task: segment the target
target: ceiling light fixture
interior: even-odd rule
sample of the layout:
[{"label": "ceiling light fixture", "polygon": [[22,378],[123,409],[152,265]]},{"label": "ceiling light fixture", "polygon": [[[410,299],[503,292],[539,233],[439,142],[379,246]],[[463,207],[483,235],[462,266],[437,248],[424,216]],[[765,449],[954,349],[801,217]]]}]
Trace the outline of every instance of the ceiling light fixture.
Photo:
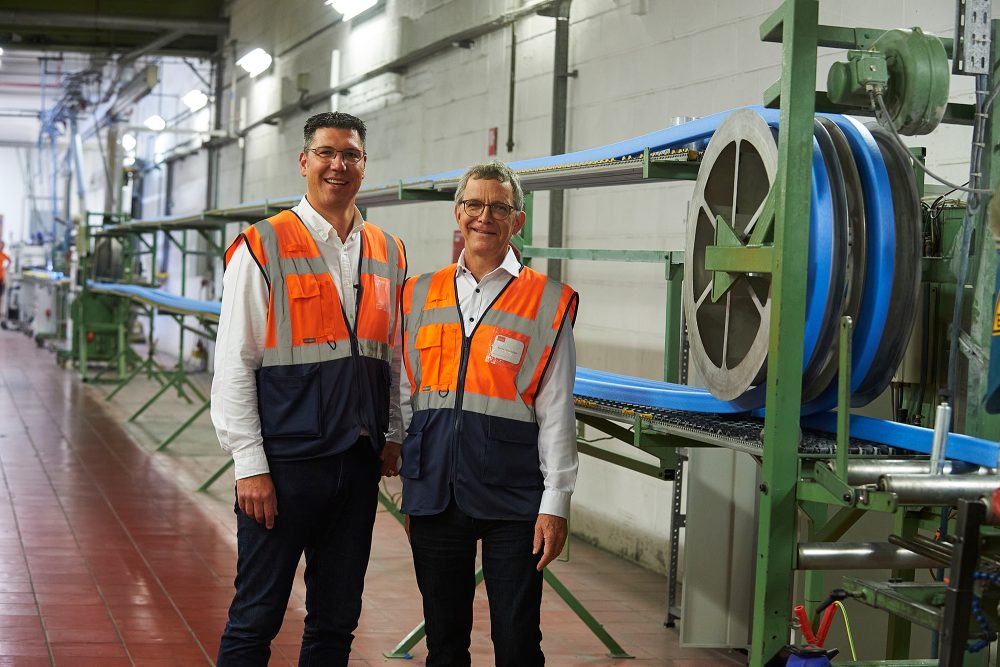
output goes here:
[{"label": "ceiling light fixture", "polygon": [[363,12],[377,4],[377,0],[326,0],[325,4],[331,6],[342,15],[342,21],[348,21]]},{"label": "ceiling light fixture", "polygon": [[132,151],[136,148],[137,142],[136,137],[131,134],[124,134],[121,138],[121,142],[122,148],[128,151]]},{"label": "ceiling light fixture", "polygon": [[267,52],[260,48],[255,48],[236,61],[236,64],[245,70],[252,79],[267,69],[272,64],[272,57]]},{"label": "ceiling light fixture", "polygon": [[166,121],[160,116],[155,114],[145,119],[144,124],[146,127],[155,132],[159,132],[166,128]]},{"label": "ceiling light fixture", "polygon": [[191,112],[195,112],[205,107],[208,102],[208,96],[202,91],[198,89],[193,89],[182,97],[182,101],[188,108]]}]

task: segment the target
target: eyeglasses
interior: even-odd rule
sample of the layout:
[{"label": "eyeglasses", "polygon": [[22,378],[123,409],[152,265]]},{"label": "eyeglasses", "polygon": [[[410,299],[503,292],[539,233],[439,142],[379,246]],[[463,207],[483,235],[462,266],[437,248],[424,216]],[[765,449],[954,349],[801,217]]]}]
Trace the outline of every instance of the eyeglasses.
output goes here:
[{"label": "eyeglasses", "polygon": [[487,204],[478,200],[462,200],[458,203],[462,205],[466,214],[473,217],[479,217],[482,213],[484,208],[488,207],[490,212],[490,217],[495,220],[506,220],[515,209],[515,208],[504,203],[493,203]]},{"label": "eyeglasses", "polygon": [[340,150],[327,147],[323,147],[318,149],[313,148],[306,149],[322,160],[331,163],[335,161],[339,153],[345,163],[353,165],[359,163],[366,154],[355,149],[348,149]]}]

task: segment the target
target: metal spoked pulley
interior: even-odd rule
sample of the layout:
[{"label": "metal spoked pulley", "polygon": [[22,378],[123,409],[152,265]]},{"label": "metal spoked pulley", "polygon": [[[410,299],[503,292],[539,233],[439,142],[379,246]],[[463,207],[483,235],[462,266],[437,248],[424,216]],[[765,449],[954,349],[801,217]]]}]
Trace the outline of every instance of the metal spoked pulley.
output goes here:
[{"label": "metal spoked pulley", "polygon": [[[808,264],[803,361],[803,413],[825,412],[836,404],[839,320],[845,314],[855,322],[851,368],[853,406],[868,404],[888,386],[905,350],[912,329],[919,284],[921,226],[919,200],[914,175],[903,149],[880,127],[866,127],[846,116],[817,116],[814,126],[810,220],[789,220],[786,224],[809,224]],[[754,253],[771,244],[768,198],[777,170],[776,131],[757,111],[746,109],[733,112],[717,129],[705,153],[689,211],[686,248],[684,302],[693,365],[706,387],[718,399],[762,406],[770,329],[771,275],[768,267],[759,268]],[[734,266],[734,249],[743,252]]]}]

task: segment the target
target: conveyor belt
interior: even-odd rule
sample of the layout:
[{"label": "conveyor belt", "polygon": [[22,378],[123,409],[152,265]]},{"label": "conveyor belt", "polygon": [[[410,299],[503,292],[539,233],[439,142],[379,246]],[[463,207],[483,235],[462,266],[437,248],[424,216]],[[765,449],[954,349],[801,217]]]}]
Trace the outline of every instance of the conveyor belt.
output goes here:
[{"label": "conveyor belt", "polygon": [[[705,389],[578,368],[574,391],[578,411],[597,411],[601,417],[631,422],[635,413],[651,416],[647,420],[669,432],[705,442],[756,453],[762,452],[763,411],[749,411],[740,401],[722,401],[713,397]],[[933,434],[930,429],[860,416],[851,416],[851,450],[870,455],[889,455],[894,447],[925,454],[930,454]],[[995,442],[958,434],[949,434],[946,447],[947,458],[995,468],[1000,460],[1000,445]],[[800,454],[833,454],[835,441],[828,435],[836,433],[836,413],[827,412],[802,417],[803,435]],[[762,386],[752,391],[763,391]]]},{"label": "conveyor belt", "polygon": [[[683,437],[692,440],[758,455],[763,455],[763,419],[746,414],[740,415],[704,413],[665,409],[575,396],[576,413],[632,424],[637,416],[642,420],[644,427],[654,431]],[[836,455],[836,440],[828,434],[810,429],[803,429],[799,449],[800,455],[824,457]],[[906,454],[890,446],[858,438],[850,438],[850,455],[857,457],[898,457]]]}]

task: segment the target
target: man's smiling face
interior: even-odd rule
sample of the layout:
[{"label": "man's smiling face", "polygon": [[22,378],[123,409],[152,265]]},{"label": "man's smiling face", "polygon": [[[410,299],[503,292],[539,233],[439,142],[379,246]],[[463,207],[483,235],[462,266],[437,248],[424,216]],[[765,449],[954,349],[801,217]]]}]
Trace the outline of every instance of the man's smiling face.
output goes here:
[{"label": "man's smiling face", "polygon": [[513,207],[513,191],[510,183],[502,183],[496,180],[469,178],[462,196],[464,201],[477,201],[485,204],[482,213],[478,216],[469,216],[461,202],[455,206],[455,217],[465,241],[466,254],[496,266],[502,262],[511,238],[524,226],[525,214],[521,211],[512,210],[506,219],[499,220],[492,216],[489,204],[498,203]]},{"label": "man's smiling face", "polygon": [[[350,164],[345,161],[340,150],[354,150],[364,154],[364,147],[357,132],[353,129],[333,128],[321,128],[316,131],[309,151],[300,152],[300,172],[307,180],[306,194],[311,205],[321,212],[328,209],[336,209],[352,203],[364,177],[367,156],[363,157],[357,164]],[[331,161],[318,157],[316,151],[336,149],[336,157]]]}]

